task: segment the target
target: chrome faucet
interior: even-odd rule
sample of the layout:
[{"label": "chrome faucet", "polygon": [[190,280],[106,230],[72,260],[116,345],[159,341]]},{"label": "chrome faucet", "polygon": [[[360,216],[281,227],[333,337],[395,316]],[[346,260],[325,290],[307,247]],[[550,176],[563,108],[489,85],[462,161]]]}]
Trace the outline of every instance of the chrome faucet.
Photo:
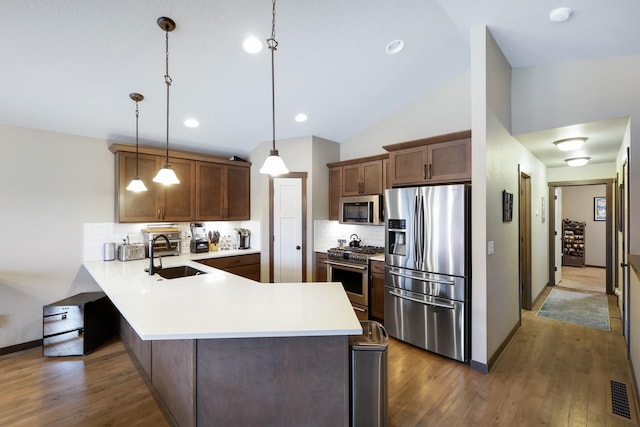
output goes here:
[{"label": "chrome faucet", "polygon": [[162,257],[160,256],[158,257],[160,261],[160,264],[157,268],[154,264],[154,246],[156,242],[159,238],[163,238],[166,243],[166,247],[169,251],[171,248],[171,244],[168,237],[163,234],[159,234],[150,241],[149,246],[149,257],[150,261],[148,271],[149,275],[154,275],[158,271],[162,269]]}]

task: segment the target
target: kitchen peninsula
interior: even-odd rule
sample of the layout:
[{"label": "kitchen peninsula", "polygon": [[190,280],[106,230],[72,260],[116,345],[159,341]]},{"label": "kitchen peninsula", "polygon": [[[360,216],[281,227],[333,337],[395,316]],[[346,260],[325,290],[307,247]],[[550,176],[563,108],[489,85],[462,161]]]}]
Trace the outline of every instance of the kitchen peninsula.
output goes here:
[{"label": "kitchen peninsula", "polygon": [[187,265],[207,273],[178,279],[163,279],[157,275],[150,276],[144,270],[150,261],[86,261],[84,266],[122,314],[121,336],[140,369],[154,389],[174,423],[181,426],[216,425],[349,425],[349,335],[361,334],[362,330],[341,285],[337,283],[311,283],[263,284],[201,264],[197,261],[212,257],[212,252],[163,258],[164,267]]}]

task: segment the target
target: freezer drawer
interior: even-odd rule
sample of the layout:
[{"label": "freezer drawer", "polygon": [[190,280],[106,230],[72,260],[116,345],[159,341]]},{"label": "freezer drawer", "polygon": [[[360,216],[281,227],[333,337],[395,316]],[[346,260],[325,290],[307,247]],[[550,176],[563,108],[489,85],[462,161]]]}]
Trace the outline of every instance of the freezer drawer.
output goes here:
[{"label": "freezer drawer", "polygon": [[385,286],[385,327],[389,335],[406,342],[441,355],[464,362],[468,361],[468,326],[465,303],[446,299],[432,297],[401,289]]},{"label": "freezer drawer", "polygon": [[463,302],[467,300],[465,278],[456,276],[437,274],[402,268],[387,266],[385,268],[385,285],[402,289],[419,294],[423,294],[439,298],[455,300]]}]

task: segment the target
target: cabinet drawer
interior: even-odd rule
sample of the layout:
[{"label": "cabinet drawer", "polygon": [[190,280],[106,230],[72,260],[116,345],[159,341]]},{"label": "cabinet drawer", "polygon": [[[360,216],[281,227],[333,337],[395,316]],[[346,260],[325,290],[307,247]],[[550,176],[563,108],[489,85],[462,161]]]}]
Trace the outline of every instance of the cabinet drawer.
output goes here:
[{"label": "cabinet drawer", "polygon": [[260,264],[260,254],[250,254],[246,255],[241,255],[225,257],[215,258],[211,258],[197,261],[211,267],[212,267],[224,270],[235,267],[243,266],[253,264]]},{"label": "cabinet drawer", "polygon": [[382,261],[371,260],[371,272],[375,274],[383,274],[383,276],[385,272],[384,269],[384,262]]}]

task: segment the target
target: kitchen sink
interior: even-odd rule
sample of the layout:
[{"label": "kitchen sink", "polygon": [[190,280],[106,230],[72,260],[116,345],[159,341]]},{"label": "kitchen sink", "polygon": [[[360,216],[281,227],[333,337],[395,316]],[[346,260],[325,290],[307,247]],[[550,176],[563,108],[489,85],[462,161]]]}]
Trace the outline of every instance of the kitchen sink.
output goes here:
[{"label": "kitchen sink", "polygon": [[159,270],[157,274],[166,279],[172,279],[192,276],[199,275],[207,273],[189,266],[184,265],[184,266],[167,267]]}]

